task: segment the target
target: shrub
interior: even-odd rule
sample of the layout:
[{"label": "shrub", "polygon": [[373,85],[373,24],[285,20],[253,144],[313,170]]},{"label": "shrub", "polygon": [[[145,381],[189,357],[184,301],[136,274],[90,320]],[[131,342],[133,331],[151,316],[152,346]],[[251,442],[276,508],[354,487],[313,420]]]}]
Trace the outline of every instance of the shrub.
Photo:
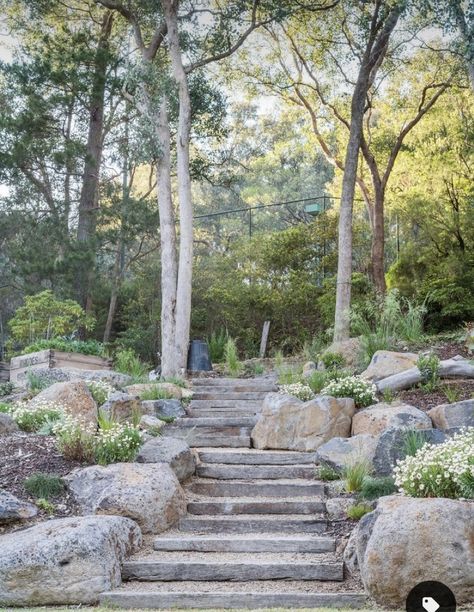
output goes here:
[{"label": "shrub", "polygon": [[389,388],[382,390],[382,397],[384,402],[387,403],[392,403],[395,399],[395,394],[393,390]]},{"label": "shrub", "polygon": [[329,381],[328,372],[315,370],[311,374],[311,375],[305,378],[305,382],[311,389],[315,394],[319,394],[324,387]]},{"label": "shrub", "polygon": [[64,491],[65,486],[63,481],[60,476],[41,473],[36,473],[29,477],[24,482],[24,487],[30,494],[37,498],[49,499],[59,495]]},{"label": "shrub", "polygon": [[221,328],[218,332],[214,331],[208,339],[209,353],[210,358],[212,363],[220,363],[224,360],[225,352],[225,347],[229,337],[227,330]]},{"label": "shrub", "polygon": [[81,422],[69,415],[65,415],[53,428],[53,432],[56,436],[58,449],[67,460],[91,463],[94,458],[94,437],[97,430],[95,426],[91,424]]},{"label": "shrub", "polygon": [[156,384],[151,386],[140,393],[140,400],[150,400],[171,399],[174,397],[173,394]]},{"label": "shrub", "polygon": [[461,393],[460,389],[454,386],[447,384],[443,386],[443,391],[445,395],[448,402],[450,403],[454,403],[459,401],[461,397]]},{"label": "shrub", "polygon": [[346,512],[348,518],[354,520],[358,521],[365,515],[373,510],[371,506],[367,504],[363,503],[359,503],[349,507]]},{"label": "shrub", "polygon": [[321,360],[324,365],[326,369],[331,370],[342,368],[346,365],[344,357],[341,353],[337,352],[328,352],[321,355]]},{"label": "shrub", "polygon": [[322,394],[341,398],[353,398],[356,406],[359,408],[368,406],[377,402],[377,390],[375,385],[359,376],[349,376],[338,380],[329,382],[321,391]]},{"label": "shrub", "polygon": [[34,394],[38,393],[46,388],[52,384],[49,379],[36,373],[34,370],[28,370],[26,374],[27,386],[28,390]]},{"label": "shrub", "polygon": [[278,375],[278,383],[281,385],[290,385],[299,383],[301,380],[301,369],[293,366],[283,366],[277,369]]},{"label": "shrub", "polygon": [[342,475],[345,485],[345,490],[349,493],[361,491],[365,480],[369,475],[371,470],[369,464],[365,461],[358,461],[346,466],[342,471]]},{"label": "shrub", "polygon": [[110,394],[115,391],[114,387],[110,384],[104,381],[98,380],[86,380],[85,382],[87,386],[98,406],[100,406],[106,402]]},{"label": "shrub", "polygon": [[72,352],[101,357],[105,356],[105,349],[103,344],[95,340],[87,340],[85,341],[60,337],[55,338],[38,340],[22,349],[22,354],[26,354],[48,349],[52,349],[65,352]]},{"label": "shrub", "polygon": [[3,397],[9,395],[13,392],[14,388],[14,384],[10,382],[3,382],[5,383],[0,383],[0,397]]},{"label": "shrub", "polygon": [[135,457],[141,445],[142,441],[141,434],[135,426],[127,423],[115,423],[106,429],[99,429],[94,441],[94,459],[101,465],[106,465],[111,463],[132,461]]},{"label": "shrub", "polygon": [[123,349],[116,352],[114,360],[114,367],[118,372],[130,375],[134,382],[139,382],[144,379],[148,380],[148,373],[151,368],[149,364],[143,363],[132,349]]},{"label": "shrub", "polygon": [[36,432],[42,428],[47,422],[58,421],[61,417],[63,411],[63,407],[52,402],[39,402],[32,405],[20,402],[12,405],[9,409],[11,416],[22,430],[28,432]]},{"label": "shrub", "polygon": [[55,508],[54,504],[51,503],[51,502],[44,498],[41,498],[36,500],[36,505],[42,510],[46,512],[51,515],[54,514]]},{"label": "shrub", "polygon": [[473,453],[474,441],[474,428],[470,427],[456,434],[450,439],[443,443],[438,445],[425,444],[414,456],[408,456],[398,462],[394,470],[395,482],[400,491],[409,496],[416,497],[474,498],[474,457]]},{"label": "shrub", "polygon": [[369,500],[373,500],[386,495],[389,495],[396,492],[397,488],[392,477],[371,477],[367,476],[363,481],[360,492],[362,498]]},{"label": "shrub", "polygon": [[300,383],[291,384],[285,385],[280,386],[279,393],[286,394],[294,396],[303,401],[308,401],[314,398],[314,394],[310,387],[304,384]]},{"label": "shrub", "polygon": [[341,479],[341,473],[336,469],[326,464],[322,463],[319,467],[318,474],[319,479],[323,481],[333,481]]},{"label": "shrub", "polygon": [[424,388],[428,391],[432,391],[435,390],[439,382],[440,359],[435,354],[431,353],[425,355],[420,355],[417,362],[417,366],[421,374]]},{"label": "shrub", "polygon": [[224,354],[226,369],[232,377],[236,377],[240,375],[242,370],[242,365],[239,360],[237,348],[235,341],[229,337],[226,342],[224,349]]}]

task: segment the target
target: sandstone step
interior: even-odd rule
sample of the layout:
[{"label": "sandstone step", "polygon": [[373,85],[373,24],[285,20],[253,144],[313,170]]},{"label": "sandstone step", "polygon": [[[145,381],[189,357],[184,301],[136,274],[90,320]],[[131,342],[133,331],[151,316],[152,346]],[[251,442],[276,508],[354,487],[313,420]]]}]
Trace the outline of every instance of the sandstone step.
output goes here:
[{"label": "sandstone step", "polygon": [[205,463],[210,463],[248,465],[281,465],[310,464],[314,465],[316,460],[316,453],[309,452],[287,451],[277,451],[250,449],[246,449],[242,450],[238,449],[224,450],[200,449],[199,454],[200,460]]},{"label": "sandstone step", "polygon": [[175,581],[179,580],[202,581],[242,581],[294,579],[301,580],[343,581],[343,562],[318,562],[313,563],[297,562],[293,563],[283,562],[255,562],[249,561],[233,562],[229,561],[215,562],[201,562],[185,560],[181,562],[166,562],[142,560],[144,561],[125,561],[122,568],[122,576],[124,580],[156,581]]},{"label": "sandstone step", "polygon": [[205,515],[186,517],[179,521],[179,529],[184,532],[207,533],[280,533],[301,533],[305,534],[312,533],[323,533],[327,528],[327,521],[321,518],[294,516],[263,515],[259,516],[247,515],[216,517],[214,516]]},{"label": "sandstone step", "polygon": [[238,465],[216,464],[207,464],[203,463],[197,466],[196,471],[197,476],[220,479],[267,479],[296,478],[311,479],[315,478],[315,468],[310,465]]},{"label": "sandstone step", "polygon": [[262,405],[262,400],[240,400],[218,399],[209,399],[205,400],[201,399],[192,399],[189,405],[189,408],[197,409],[200,408],[204,409],[221,408],[228,408],[234,410],[242,409],[247,410],[253,409],[260,410]]},{"label": "sandstone step", "polygon": [[222,590],[222,586],[215,583],[206,584],[212,590],[203,592],[201,584],[197,585],[194,583],[185,590],[165,590],[173,585],[173,583],[165,583],[156,590],[151,590],[149,586],[156,586],[157,582],[150,585],[139,585],[144,590],[136,589],[133,583],[133,590],[127,591],[127,584],[119,590],[102,593],[100,603],[104,605],[126,609],[160,609],[164,610],[179,609],[221,610],[230,609],[248,609],[252,610],[271,609],[285,609],[289,610],[303,608],[308,609],[333,608],[337,609],[360,608],[366,606],[366,597],[363,593],[345,592],[305,592],[299,591],[289,592],[286,582],[284,586],[278,583],[277,587],[266,592],[259,589],[254,592],[247,590],[231,590],[226,586],[226,590]]},{"label": "sandstone step", "polygon": [[312,496],[319,497],[323,496],[325,487],[323,483],[300,479],[288,480],[284,479],[280,480],[258,480],[254,482],[244,480],[240,481],[210,480],[196,480],[185,486],[185,489],[197,495],[201,495],[217,497],[241,497],[246,495],[255,497],[259,496],[284,498],[285,497],[301,497]]},{"label": "sandstone step", "polygon": [[237,416],[213,417],[199,417],[195,418],[185,417],[179,418],[174,421],[171,427],[183,427],[192,428],[196,427],[201,428],[214,428],[220,431],[227,428],[240,427],[254,428],[253,427],[258,419],[254,416],[247,416],[235,415]]},{"label": "sandstone step", "polygon": [[224,501],[212,500],[192,501],[188,503],[187,508],[188,513],[192,515],[227,515],[250,514],[265,514],[296,515],[294,514],[307,515],[326,512],[326,507],[325,502],[318,500],[311,501],[273,500],[261,501],[257,499],[250,499],[242,500],[236,498]]},{"label": "sandstone step", "polygon": [[233,400],[246,401],[250,400],[257,401],[263,401],[267,393],[266,391],[240,392],[220,390],[216,390],[211,388],[203,387],[193,392],[193,400]]},{"label": "sandstone step", "polygon": [[153,549],[161,551],[184,551],[238,553],[242,552],[251,553],[270,552],[281,553],[285,552],[306,553],[315,553],[334,552],[336,545],[335,538],[327,537],[301,536],[264,536],[257,534],[237,536],[220,534],[213,536],[194,536],[182,535],[170,537],[163,536],[155,539]]}]

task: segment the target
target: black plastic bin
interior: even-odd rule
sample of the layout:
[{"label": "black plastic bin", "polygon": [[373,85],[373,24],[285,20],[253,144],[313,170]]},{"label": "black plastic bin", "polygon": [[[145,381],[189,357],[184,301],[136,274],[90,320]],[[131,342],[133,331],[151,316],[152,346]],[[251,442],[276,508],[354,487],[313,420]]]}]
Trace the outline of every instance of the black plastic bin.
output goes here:
[{"label": "black plastic bin", "polygon": [[190,371],[212,371],[212,364],[209,355],[209,351],[207,342],[200,340],[192,340],[189,345],[188,354],[187,369]]}]

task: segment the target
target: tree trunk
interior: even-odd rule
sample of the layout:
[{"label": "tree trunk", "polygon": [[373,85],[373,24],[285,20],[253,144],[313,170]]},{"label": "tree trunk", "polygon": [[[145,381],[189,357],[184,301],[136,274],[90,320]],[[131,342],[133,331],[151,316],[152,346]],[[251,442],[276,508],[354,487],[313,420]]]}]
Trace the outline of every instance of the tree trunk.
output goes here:
[{"label": "tree trunk", "polygon": [[115,314],[119,290],[121,282],[121,240],[119,240],[116,253],[114,265],[111,294],[107,318],[104,332],[103,341],[104,345],[108,343],[110,339],[113,321]]},{"label": "tree trunk", "polygon": [[78,255],[78,262],[75,282],[77,300],[84,308],[90,301],[89,296],[91,273],[94,267],[95,255],[95,239],[96,213],[98,206],[99,177],[102,157],[104,118],[104,107],[108,60],[109,44],[113,20],[113,12],[107,12],[103,17],[100,36],[94,62],[94,70],[89,110],[89,124],[85,163],[79,205],[77,235],[77,242],[81,251]]},{"label": "tree trunk", "polygon": [[193,239],[193,216],[191,190],[191,180],[189,166],[189,155],[191,120],[191,104],[187,76],[184,69],[179,42],[177,15],[177,4],[171,0],[161,0],[167,25],[170,54],[174,79],[177,83],[179,96],[179,111],[177,141],[177,170],[180,230],[179,241],[179,257],[176,302],[176,319],[175,338],[176,362],[174,366],[178,374],[185,374],[190,331],[192,287]]},{"label": "tree trunk", "polygon": [[377,294],[384,295],[386,291],[385,273],[384,264],[385,243],[384,224],[384,190],[380,187],[376,186],[375,190],[374,207],[374,222],[372,232],[371,257],[373,280]]}]

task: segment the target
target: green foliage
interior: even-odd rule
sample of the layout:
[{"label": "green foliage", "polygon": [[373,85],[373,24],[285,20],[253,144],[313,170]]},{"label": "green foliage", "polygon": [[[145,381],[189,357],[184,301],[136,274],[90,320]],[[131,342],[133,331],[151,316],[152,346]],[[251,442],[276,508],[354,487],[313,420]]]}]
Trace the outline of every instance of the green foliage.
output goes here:
[{"label": "green foliage", "polygon": [[175,376],[170,376],[172,377],[168,377],[160,379],[160,382],[164,382],[171,383],[179,387],[183,388],[187,388],[187,386],[186,381],[179,377]]},{"label": "green foliage", "polygon": [[235,341],[229,337],[226,342],[224,349],[224,354],[226,371],[233,377],[237,377],[241,374],[242,370],[242,365],[239,360],[237,348]]},{"label": "green foliage", "polygon": [[370,500],[374,500],[380,497],[393,494],[397,491],[393,478],[389,476],[385,477],[374,477],[366,476],[363,481],[360,491],[360,495],[363,499]]},{"label": "green foliage", "polygon": [[90,392],[98,406],[102,406],[107,400],[110,394],[114,392],[114,387],[108,383],[104,381],[98,380],[85,380],[86,384]]},{"label": "green foliage", "polygon": [[64,491],[65,487],[64,483],[61,477],[53,474],[40,473],[36,473],[28,477],[24,482],[24,486],[27,492],[37,498],[43,498],[48,500],[59,495]]},{"label": "green foliage", "polygon": [[54,514],[55,510],[55,505],[48,500],[44,498],[38,498],[35,503],[38,507],[45,512],[46,512],[51,515]]},{"label": "green foliage", "polygon": [[459,401],[461,397],[461,393],[460,389],[453,385],[449,384],[445,384],[442,389],[445,395],[448,402],[449,403],[455,403]]},{"label": "green foliage", "polygon": [[383,402],[390,404],[391,403],[395,400],[395,396],[396,397],[394,392],[391,388],[387,388],[382,391],[382,394]]},{"label": "green foliage", "polygon": [[114,367],[117,371],[131,376],[134,382],[140,382],[145,379],[148,380],[148,373],[151,368],[149,364],[143,363],[132,349],[121,349],[116,352],[114,359]]},{"label": "green foliage", "polygon": [[94,440],[94,458],[97,463],[101,465],[107,465],[111,463],[133,461],[137,454],[142,442],[141,434],[135,426],[125,423],[115,423],[110,425],[105,429],[100,428]]},{"label": "green foliage", "polygon": [[41,402],[33,405],[29,405],[25,403],[18,403],[10,406],[9,411],[12,417],[22,430],[28,432],[38,432],[48,423],[57,421],[61,418],[62,412],[62,407],[50,402]]},{"label": "green foliage", "polygon": [[315,394],[319,394],[324,387],[325,387],[329,380],[327,371],[314,370],[311,375],[305,378],[306,383],[311,389]]},{"label": "green foliage", "polygon": [[47,378],[38,374],[33,370],[29,369],[26,373],[26,380],[28,389],[31,393],[36,394],[48,387],[51,383]]},{"label": "green foliage", "polygon": [[319,467],[318,472],[318,478],[323,481],[327,482],[334,481],[341,479],[341,473],[334,468],[326,464],[322,463]]},{"label": "green foliage", "polygon": [[439,374],[440,368],[440,360],[433,352],[425,355],[420,355],[417,361],[417,366],[422,376],[423,384],[423,388],[430,392],[435,390],[439,383],[440,378]]},{"label": "green foliage", "polygon": [[297,382],[299,383],[280,385],[280,393],[291,395],[305,402],[313,399],[314,395],[311,389],[308,385],[304,384]]},{"label": "green foliage", "polygon": [[406,431],[403,438],[402,446],[403,456],[413,456],[426,444],[426,440],[421,430],[412,429]]},{"label": "green foliage", "polygon": [[65,352],[72,352],[101,357],[105,357],[105,349],[103,344],[95,340],[87,340],[87,341],[64,338],[56,337],[58,338],[44,339],[38,340],[22,349],[21,354],[27,354],[48,349],[52,349]]},{"label": "green foliage", "polygon": [[43,338],[48,339],[58,336],[70,335],[80,327],[90,330],[95,326],[94,318],[86,314],[80,305],[72,300],[60,300],[55,297],[52,291],[47,290],[32,296],[26,296],[24,306],[18,308],[14,316],[9,322],[12,340],[23,344],[32,343]]},{"label": "green foliage", "polygon": [[0,402],[0,413],[9,414],[11,410],[11,404],[5,403]]},{"label": "green foliage", "polygon": [[368,406],[377,402],[376,392],[377,392],[376,386],[372,383],[359,376],[348,376],[341,379],[331,381],[321,390],[321,394],[341,398],[350,398],[354,399],[356,407],[361,408]]},{"label": "green foliage", "polygon": [[2,382],[4,383],[0,383],[0,397],[3,397],[11,394],[13,391],[15,387],[13,383],[9,382]]},{"label": "green foliage", "polygon": [[226,344],[229,338],[228,333],[226,329],[221,329],[218,331],[214,331],[208,339],[209,353],[210,358],[212,363],[220,363],[224,360],[225,350]]},{"label": "green foliage", "polygon": [[356,461],[346,466],[342,471],[342,477],[344,480],[345,491],[349,493],[355,492],[359,492],[362,490],[365,480],[370,474],[371,468],[367,461],[361,461]]},{"label": "green foliage", "polygon": [[157,385],[151,385],[146,389],[140,392],[140,400],[158,400],[171,399],[175,396],[167,390],[160,386],[161,385],[155,384]]},{"label": "green foliage", "polygon": [[347,509],[346,513],[348,518],[354,520],[358,521],[365,515],[373,511],[372,507],[368,504],[363,503],[359,503],[351,506]]},{"label": "green foliage", "polygon": [[321,355],[321,360],[326,369],[333,370],[345,367],[346,363],[344,357],[341,353],[335,352],[328,352]]},{"label": "green foliage", "polygon": [[287,385],[298,384],[301,380],[301,368],[297,366],[288,365],[284,365],[278,368],[277,367],[278,380],[278,384],[283,385]]},{"label": "green foliage", "polygon": [[157,417],[162,421],[168,424],[169,424],[173,423],[176,419],[176,417],[170,416],[161,416]]},{"label": "green foliage", "polygon": [[81,463],[93,463],[95,456],[94,449],[95,443],[96,428],[90,425],[81,422],[66,414],[57,424],[54,428],[54,433],[56,437],[57,448],[66,459],[72,461],[77,461]]},{"label": "green foliage", "polygon": [[253,363],[251,366],[251,373],[255,376],[260,376],[265,373],[265,368],[263,364],[256,362],[258,363]]}]

